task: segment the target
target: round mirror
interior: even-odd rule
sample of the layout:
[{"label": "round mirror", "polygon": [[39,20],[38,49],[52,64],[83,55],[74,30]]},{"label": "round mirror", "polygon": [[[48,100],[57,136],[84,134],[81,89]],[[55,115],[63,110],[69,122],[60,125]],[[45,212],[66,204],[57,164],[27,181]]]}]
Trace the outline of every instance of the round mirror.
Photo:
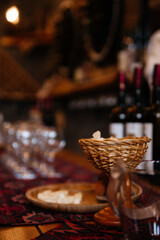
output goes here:
[{"label": "round mirror", "polygon": [[[96,62],[101,62],[105,60],[111,53],[115,52],[118,48],[118,43],[120,42],[118,37],[120,33],[121,26],[123,13],[122,14],[123,8],[123,0],[112,0],[108,1],[104,0],[89,0],[87,1],[86,2],[86,8],[82,23],[83,23],[84,29],[84,43],[87,54],[91,61]],[[118,41],[116,42],[117,37]]]}]

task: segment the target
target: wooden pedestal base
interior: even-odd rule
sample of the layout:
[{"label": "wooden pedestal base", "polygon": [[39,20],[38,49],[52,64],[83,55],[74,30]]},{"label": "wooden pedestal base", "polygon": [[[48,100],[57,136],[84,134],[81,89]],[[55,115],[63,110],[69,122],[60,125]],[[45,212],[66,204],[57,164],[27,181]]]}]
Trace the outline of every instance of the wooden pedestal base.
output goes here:
[{"label": "wooden pedestal base", "polygon": [[105,208],[100,210],[100,211],[94,214],[94,221],[97,223],[106,227],[114,226],[119,227],[121,226],[120,221],[120,219],[114,215],[114,214],[110,207],[109,206]]}]

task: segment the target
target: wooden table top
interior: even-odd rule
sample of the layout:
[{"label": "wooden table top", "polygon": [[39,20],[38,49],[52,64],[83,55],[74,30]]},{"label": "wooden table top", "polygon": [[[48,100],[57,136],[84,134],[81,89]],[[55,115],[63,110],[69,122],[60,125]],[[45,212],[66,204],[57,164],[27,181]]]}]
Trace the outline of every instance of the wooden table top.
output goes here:
[{"label": "wooden table top", "polygon": [[51,229],[55,228],[58,224],[56,223],[52,224],[50,224],[35,226],[25,226],[7,227],[0,227],[0,240],[29,240],[34,238],[42,234]]}]

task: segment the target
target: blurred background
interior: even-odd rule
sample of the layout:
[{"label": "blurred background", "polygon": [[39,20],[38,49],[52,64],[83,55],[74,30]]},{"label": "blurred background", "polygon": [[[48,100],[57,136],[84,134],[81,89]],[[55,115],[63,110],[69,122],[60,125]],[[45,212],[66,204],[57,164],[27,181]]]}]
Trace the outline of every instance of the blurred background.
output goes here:
[{"label": "blurred background", "polygon": [[[116,104],[118,89],[116,83],[116,77],[117,71],[121,68],[125,71],[129,82],[131,81],[131,66],[133,62],[138,61],[145,63],[145,55],[149,40],[152,34],[160,29],[160,0],[83,0],[0,0],[0,110],[3,121],[23,121],[29,119],[36,121],[40,121],[49,126],[57,125],[64,133],[68,148],[74,151],[80,151],[78,143],[78,139],[82,137],[91,137],[93,132],[99,129],[104,137],[108,137],[108,129],[109,113],[112,107]],[[132,87],[128,87],[127,96],[127,102],[129,106],[132,102]],[[122,57],[126,57],[126,52],[130,54],[127,60]]]}]

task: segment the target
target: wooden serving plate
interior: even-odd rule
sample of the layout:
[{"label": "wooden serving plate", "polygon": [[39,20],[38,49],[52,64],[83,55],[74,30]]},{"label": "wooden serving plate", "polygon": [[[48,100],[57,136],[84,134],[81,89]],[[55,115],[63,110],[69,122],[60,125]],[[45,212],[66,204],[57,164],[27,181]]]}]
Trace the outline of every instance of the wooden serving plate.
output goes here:
[{"label": "wooden serving plate", "polygon": [[[46,185],[33,188],[27,191],[26,194],[27,199],[33,204],[39,207],[52,210],[66,212],[83,213],[94,212],[98,211],[103,208],[104,208],[109,205],[108,204],[107,202],[105,203],[98,202],[96,195],[97,195],[95,189],[96,184],[92,183],[88,183],[82,182],[84,183],[64,183],[60,184]],[[41,200],[37,198],[38,193],[42,192],[46,190],[50,190],[54,191],[61,190],[63,189],[67,190],[71,193],[82,192],[83,194],[82,200],[80,204],[63,204],[48,202]]]},{"label": "wooden serving plate", "polygon": [[[80,183],[64,183],[48,185],[41,186],[33,188],[27,191],[26,194],[27,199],[33,204],[39,207],[56,211],[69,212],[79,213],[83,213],[96,212],[109,206],[107,202],[99,202],[97,198],[96,187],[96,183],[88,183],[82,182]],[[42,192],[46,190],[50,190],[54,191],[61,190],[67,190],[71,193],[82,192],[83,196],[82,200],[80,204],[64,204],[48,202],[41,200],[37,197],[38,193]],[[142,193],[142,189],[137,184],[133,183],[134,195],[132,196],[133,200],[139,198]]]}]

